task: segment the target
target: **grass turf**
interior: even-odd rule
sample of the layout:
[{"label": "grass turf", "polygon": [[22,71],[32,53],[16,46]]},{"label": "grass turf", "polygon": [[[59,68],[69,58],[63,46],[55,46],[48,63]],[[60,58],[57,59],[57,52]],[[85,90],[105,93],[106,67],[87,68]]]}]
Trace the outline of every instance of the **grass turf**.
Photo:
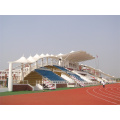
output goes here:
[{"label": "grass turf", "polygon": [[5,96],[12,95],[25,94],[35,93],[46,92],[57,91],[62,90],[75,89],[77,88],[58,88],[54,90],[46,90],[32,91],[19,91],[5,92],[0,92],[0,96]]},{"label": "grass turf", "polygon": [[[67,87],[63,88],[58,88],[54,90],[46,90],[32,91],[19,91],[5,92],[0,92],[0,96],[5,96],[12,95],[25,94],[36,93],[45,92],[49,92],[63,90],[67,90],[72,89],[81,88],[83,87],[76,87],[72,88]],[[86,87],[99,86],[97,85],[92,85],[90,86],[86,86]]]}]

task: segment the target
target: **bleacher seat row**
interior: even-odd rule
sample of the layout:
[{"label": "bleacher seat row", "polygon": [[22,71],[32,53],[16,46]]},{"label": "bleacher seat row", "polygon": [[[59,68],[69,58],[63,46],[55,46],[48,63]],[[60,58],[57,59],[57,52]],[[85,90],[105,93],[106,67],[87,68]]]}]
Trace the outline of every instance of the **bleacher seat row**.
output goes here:
[{"label": "bleacher seat row", "polygon": [[47,78],[52,81],[65,81],[65,80],[51,71],[46,69],[47,70],[43,69],[35,69],[35,71],[44,77]]},{"label": "bleacher seat row", "polygon": [[71,76],[73,76],[77,79],[81,81],[84,81],[81,77],[77,75],[66,69],[62,67],[54,65],[56,67],[61,70],[65,72]]}]

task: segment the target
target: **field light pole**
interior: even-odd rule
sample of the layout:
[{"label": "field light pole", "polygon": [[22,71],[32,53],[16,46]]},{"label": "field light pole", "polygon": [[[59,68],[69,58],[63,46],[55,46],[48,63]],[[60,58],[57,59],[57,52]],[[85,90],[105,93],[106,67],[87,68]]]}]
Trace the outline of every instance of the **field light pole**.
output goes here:
[{"label": "field light pole", "polygon": [[12,74],[12,64],[14,63],[10,62],[9,63],[9,72],[8,85],[8,91],[13,91],[13,87]]}]

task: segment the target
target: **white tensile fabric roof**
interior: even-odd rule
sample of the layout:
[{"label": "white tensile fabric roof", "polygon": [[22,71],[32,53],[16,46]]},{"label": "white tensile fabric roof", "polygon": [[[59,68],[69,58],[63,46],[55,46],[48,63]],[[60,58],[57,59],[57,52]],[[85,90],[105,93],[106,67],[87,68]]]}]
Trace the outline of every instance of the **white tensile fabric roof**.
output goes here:
[{"label": "white tensile fabric roof", "polygon": [[56,56],[62,56],[64,54],[61,53]]},{"label": "white tensile fabric roof", "polygon": [[13,62],[18,63],[30,63],[29,59],[28,61],[23,55],[21,58]]},{"label": "white tensile fabric roof", "polygon": [[33,58],[37,61],[40,57],[37,53]]},{"label": "white tensile fabric roof", "polygon": [[27,60],[31,62],[32,63],[36,61],[31,55]]},{"label": "white tensile fabric roof", "polygon": [[63,60],[67,60],[73,62],[80,62],[89,60],[94,59],[96,58],[94,57],[93,56],[89,54],[84,51],[80,51],[74,52],[75,51],[71,52],[67,54],[61,55],[61,56]]},{"label": "white tensile fabric roof", "polygon": [[39,56],[41,57],[45,57],[45,55],[43,53]]},{"label": "white tensile fabric roof", "polygon": [[58,59],[61,58],[63,60],[67,60],[71,62],[80,62],[90,60],[96,58],[94,57],[93,56],[89,54],[84,51],[79,51],[75,52],[73,51],[67,54],[61,54],[61,53],[56,56],[54,55],[45,54],[47,55],[42,54],[40,55],[36,54],[34,57],[30,56],[27,60],[24,56],[19,59],[13,62],[20,63],[32,63],[40,59],[41,58],[47,57],[58,58]]}]

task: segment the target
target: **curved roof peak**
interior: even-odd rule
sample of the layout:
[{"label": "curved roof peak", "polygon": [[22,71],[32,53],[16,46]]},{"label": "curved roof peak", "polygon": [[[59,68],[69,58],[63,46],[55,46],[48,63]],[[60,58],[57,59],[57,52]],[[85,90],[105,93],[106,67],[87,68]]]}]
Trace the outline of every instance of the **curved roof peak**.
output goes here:
[{"label": "curved roof peak", "polygon": [[62,56],[64,54],[61,53],[56,56]]},{"label": "curved roof peak", "polygon": [[20,63],[30,63],[29,59],[28,61],[23,55],[21,58],[13,62]]},{"label": "curved roof peak", "polygon": [[93,56],[89,54],[84,51],[79,51],[73,52],[71,51],[70,53],[62,55],[62,59],[65,60],[71,61],[74,62],[80,62],[90,60],[96,58],[94,57]]},{"label": "curved roof peak", "polygon": [[74,51],[69,52],[72,53],[76,51]]},{"label": "curved roof peak", "polygon": [[41,57],[44,57],[45,55],[43,53],[39,56]]},{"label": "curved roof peak", "polygon": [[36,61],[34,58],[34,56],[33,58],[30,54],[29,58],[26,59],[28,60],[32,63]]},{"label": "curved roof peak", "polygon": [[47,52],[46,56],[50,56]]}]

